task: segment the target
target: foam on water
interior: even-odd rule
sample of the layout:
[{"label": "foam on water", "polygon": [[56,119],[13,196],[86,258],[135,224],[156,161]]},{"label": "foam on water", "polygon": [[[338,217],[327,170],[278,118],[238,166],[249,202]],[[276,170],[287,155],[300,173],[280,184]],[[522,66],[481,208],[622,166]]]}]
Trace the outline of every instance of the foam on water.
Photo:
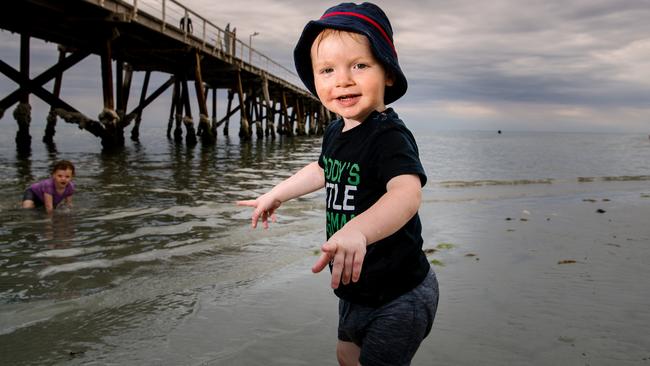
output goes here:
[{"label": "foam on water", "polygon": [[174,225],[169,225],[137,228],[134,232],[125,234],[118,235],[110,239],[110,241],[117,242],[128,241],[137,238],[152,236],[171,236],[179,234],[191,232],[196,227],[201,227],[206,226],[217,227],[222,226],[225,222],[224,220],[212,219],[211,220],[201,221],[190,221],[181,223]]},{"label": "foam on water", "polygon": [[136,209],[126,210],[106,215],[99,216],[95,217],[90,217],[87,219],[92,220],[104,221],[109,220],[115,220],[137,216],[141,216],[150,214],[155,213],[159,211],[159,209],[153,208],[146,208],[144,209]]},{"label": "foam on water", "polygon": [[48,250],[40,252],[33,254],[33,258],[63,258],[79,256],[94,253],[106,251],[113,251],[126,248],[126,245],[115,245],[111,247],[99,246],[95,246],[64,249],[56,249]]}]

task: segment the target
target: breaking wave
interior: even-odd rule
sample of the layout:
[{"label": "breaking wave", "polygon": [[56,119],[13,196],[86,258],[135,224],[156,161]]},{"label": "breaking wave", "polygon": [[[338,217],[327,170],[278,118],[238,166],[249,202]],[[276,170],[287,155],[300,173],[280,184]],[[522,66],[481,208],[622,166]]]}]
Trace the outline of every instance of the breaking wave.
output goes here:
[{"label": "breaking wave", "polygon": [[574,179],[564,180],[550,178],[538,179],[525,179],[503,180],[484,179],[482,180],[448,180],[438,182],[438,185],[447,188],[464,188],[490,186],[514,186],[525,185],[548,184],[552,184],[558,182],[575,182],[579,183],[602,182],[615,182],[638,181],[650,181],[650,175],[641,175],[635,176],[625,175],[623,176],[584,177],[578,177]]}]

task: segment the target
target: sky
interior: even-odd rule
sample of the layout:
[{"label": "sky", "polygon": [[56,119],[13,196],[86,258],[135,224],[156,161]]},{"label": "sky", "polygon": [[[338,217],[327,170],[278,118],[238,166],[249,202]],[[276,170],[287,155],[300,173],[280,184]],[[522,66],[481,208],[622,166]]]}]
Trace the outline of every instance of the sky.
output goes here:
[{"label": "sky", "polygon": [[[650,133],[650,4],[649,0],[579,0],[567,1],[495,0],[480,2],[471,0],[381,1],[374,2],[384,9],[391,21],[400,64],[409,82],[407,94],[392,105],[407,125],[446,130],[509,130]],[[255,49],[293,70],[292,51],[305,23],[316,18],[337,2],[293,0],[241,0],[235,1],[187,0],[180,2],[217,25],[236,27],[238,37],[248,40],[249,35],[258,32],[252,40]],[[16,38],[1,32],[0,37],[0,58],[17,59]],[[72,78],[75,87],[68,91],[70,98],[85,98],[84,83],[99,73],[95,70]],[[0,97],[13,90],[12,82],[0,75]],[[32,55],[37,59],[41,54],[52,63],[55,57],[43,50]],[[99,81],[93,81],[87,87],[96,89]],[[4,120],[11,114],[5,113]]]}]

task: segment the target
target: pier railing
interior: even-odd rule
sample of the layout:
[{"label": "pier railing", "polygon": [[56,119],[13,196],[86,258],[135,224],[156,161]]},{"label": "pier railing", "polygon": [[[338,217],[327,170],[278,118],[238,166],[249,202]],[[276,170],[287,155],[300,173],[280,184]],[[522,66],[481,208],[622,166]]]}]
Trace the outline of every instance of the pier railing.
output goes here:
[{"label": "pier railing", "polygon": [[[138,16],[145,16],[152,17],[160,21],[160,32],[176,34],[180,31],[183,35],[185,41],[194,45],[198,42],[203,51],[209,53],[221,52],[251,65],[301,88],[302,83],[296,73],[253,48],[249,44],[251,36],[245,36],[244,42],[231,30],[227,31],[204,17],[175,0],[127,0],[123,2],[131,6],[131,14],[127,14],[134,21],[138,21]],[[105,2],[102,0],[88,0],[101,6]],[[187,25],[187,19],[191,19],[192,32]]]}]

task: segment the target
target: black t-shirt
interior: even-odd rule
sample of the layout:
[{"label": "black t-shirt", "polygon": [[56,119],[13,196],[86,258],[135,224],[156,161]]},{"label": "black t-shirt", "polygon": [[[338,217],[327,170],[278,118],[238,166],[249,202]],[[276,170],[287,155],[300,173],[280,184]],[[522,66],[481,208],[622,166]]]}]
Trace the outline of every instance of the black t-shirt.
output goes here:
[{"label": "black t-shirt", "polygon": [[[348,222],[371,207],[386,191],[386,185],[394,177],[405,174],[415,174],[419,176],[423,187],[427,178],[419,159],[417,146],[414,137],[394,111],[390,108],[381,113],[373,112],[361,125],[342,133],[344,123],[342,119],[334,120],[325,132],[319,164],[324,170],[326,186],[326,231],[328,239]],[[359,281],[345,285],[341,283],[335,293],[338,297],[354,303],[370,306],[379,306],[392,300],[419,285],[429,271],[430,266],[422,250],[421,223],[417,213],[397,232],[368,246]]]}]

